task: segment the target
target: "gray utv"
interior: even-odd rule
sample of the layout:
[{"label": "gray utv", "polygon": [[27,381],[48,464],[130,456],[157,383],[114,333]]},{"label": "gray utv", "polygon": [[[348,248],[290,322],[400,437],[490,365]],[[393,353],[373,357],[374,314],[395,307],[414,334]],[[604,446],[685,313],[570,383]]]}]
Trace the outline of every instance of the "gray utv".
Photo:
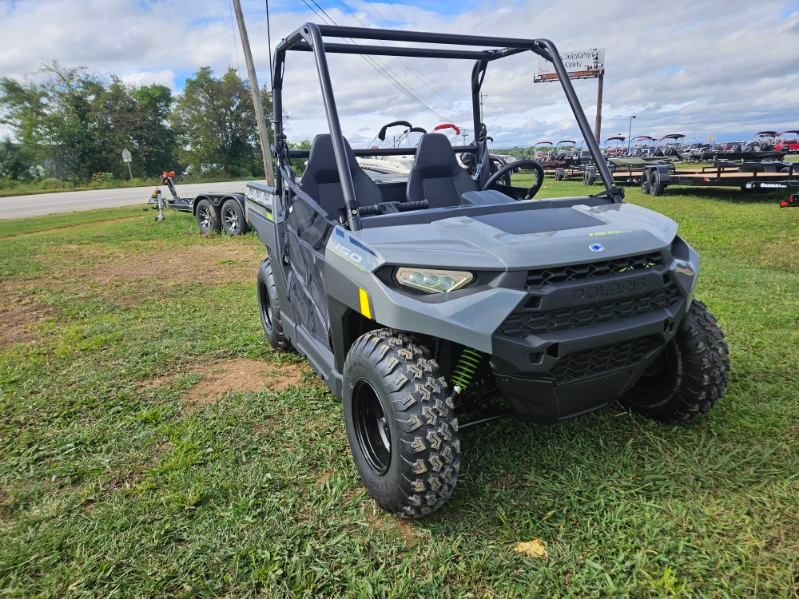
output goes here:
[{"label": "gray utv", "polygon": [[[503,405],[535,423],[551,423],[592,411],[618,400],[630,410],[664,423],[687,423],[704,415],[723,394],[728,376],[728,352],[721,330],[704,305],[694,298],[699,262],[698,254],[677,235],[677,223],[657,213],[624,202],[610,175],[556,49],[549,40],[482,37],[306,24],[277,45],[273,68],[274,154],[279,173],[275,189],[255,182],[247,187],[247,218],[267,248],[257,284],[264,335],[276,350],[302,353],[342,404],[353,459],[368,491],[385,510],[403,517],[421,517],[441,507],[454,492],[460,464],[460,429],[500,413]],[[341,130],[326,57],[329,53],[368,54],[470,61],[474,140],[469,145],[452,147],[445,136],[430,132],[413,148],[351,149]],[[541,165],[529,159],[498,167],[489,157],[478,95],[490,62],[528,51],[552,62],[605,188],[599,195],[530,201],[544,181]],[[285,58],[288,50],[313,53],[330,132],[316,136],[310,151],[290,151],[284,135],[282,90]],[[360,167],[356,157],[415,155],[409,175],[371,175]],[[537,181],[528,189],[510,185],[510,172],[531,168]],[[303,175],[295,179],[291,158],[308,158]],[[378,40],[382,45],[340,43],[334,38]],[[472,176],[461,166],[455,154],[463,156]]]}]

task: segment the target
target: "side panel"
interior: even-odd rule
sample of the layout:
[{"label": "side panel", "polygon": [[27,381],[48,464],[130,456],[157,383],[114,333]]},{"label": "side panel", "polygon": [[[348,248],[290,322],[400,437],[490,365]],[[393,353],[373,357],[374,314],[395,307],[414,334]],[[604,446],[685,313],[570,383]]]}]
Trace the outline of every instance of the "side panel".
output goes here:
[{"label": "side panel", "polygon": [[[314,369],[323,379],[333,393],[340,398],[341,388],[341,374],[334,369],[333,354],[326,343],[327,334],[321,335],[318,330],[314,336],[311,324],[299,316],[308,310],[301,310],[302,306],[292,301],[289,292],[290,277],[294,278],[296,288],[298,272],[292,272],[289,260],[293,259],[300,260],[300,256],[293,257],[288,254],[287,237],[288,233],[287,216],[283,209],[283,204],[273,188],[259,182],[250,182],[247,187],[245,213],[248,221],[264,244],[273,261],[273,271],[278,294],[281,301],[281,317],[284,333],[298,352],[306,357]],[[324,274],[322,269],[315,276]]]},{"label": "side panel", "polygon": [[287,284],[285,266],[280,258],[285,252],[285,244],[282,240],[280,231],[285,228],[285,220],[282,213],[281,204],[274,188],[261,182],[249,182],[246,189],[245,218],[264,245],[268,254],[273,257],[273,273],[278,294],[281,299],[281,308],[284,315],[284,331],[287,337],[293,342],[295,337],[294,326],[294,318],[289,301],[284,301],[287,296]]},{"label": "side panel", "polygon": [[276,197],[275,188],[259,182],[251,182],[247,184],[246,201],[242,199],[246,220],[257,233],[262,242],[267,248],[276,248],[276,228],[274,210],[274,206],[279,204]]}]

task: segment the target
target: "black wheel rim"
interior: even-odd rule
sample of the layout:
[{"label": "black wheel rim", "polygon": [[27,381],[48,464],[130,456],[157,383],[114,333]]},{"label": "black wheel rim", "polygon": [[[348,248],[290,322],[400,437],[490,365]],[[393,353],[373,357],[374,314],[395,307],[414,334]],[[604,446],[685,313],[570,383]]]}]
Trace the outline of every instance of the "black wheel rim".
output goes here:
[{"label": "black wheel rim", "polygon": [[235,210],[228,206],[223,209],[223,222],[227,230],[233,233],[237,232],[239,227],[238,220],[238,216]]},{"label": "black wheel rim", "polygon": [[379,474],[385,474],[389,467],[391,459],[391,435],[387,417],[376,392],[372,386],[365,380],[360,380],[355,386],[353,393],[353,418],[354,430],[359,448],[369,466]]}]

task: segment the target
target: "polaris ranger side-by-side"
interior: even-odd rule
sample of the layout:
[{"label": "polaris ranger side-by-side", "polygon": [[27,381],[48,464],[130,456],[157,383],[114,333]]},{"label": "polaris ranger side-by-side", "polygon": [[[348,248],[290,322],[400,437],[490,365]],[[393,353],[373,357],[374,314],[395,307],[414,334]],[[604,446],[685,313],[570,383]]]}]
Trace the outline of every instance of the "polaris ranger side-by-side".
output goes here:
[{"label": "polaris ranger side-by-side", "polygon": [[[521,416],[546,424],[589,412],[618,400],[631,410],[665,423],[691,422],[706,413],[724,393],[729,367],[727,347],[715,319],[695,296],[699,255],[677,235],[677,224],[663,215],[625,202],[612,179],[554,44],[546,39],[513,39],[306,24],[286,37],[275,49],[273,77],[276,189],[255,182],[247,187],[247,217],[268,249],[256,282],[265,337],[277,351],[299,351],[343,403],[345,423],[353,458],[368,491],[384,509],[404,517],[420,517],[441,507],[453,493],[460,465],[459,416],[484,397],[508,404]],[[327,59],[333,53],[436,58],[470,62],[474,142],[454,148],[443,134],[426,133],[415,148],[351,149],[341,130]],[[487,70],[494,60],[529,52],[552,62],[605,189],[598,195],[531,201],[544,179],[538,162],[524,159],[502,167],[490,160],[478,96]],[[291,51],[312,52],[330,131],[316,136],[309,152],[290,151],[284,135],[283,82],[286,54]],[[357,164],[356,156],[413,155],[408,177],[372,178]],[[519,167],[533,169],[537,176],[530,189],[509,185],[507,176]],[[290,168],[294,157],[308,158],[301,177]],[[338,38],[381,41],[382,45],[339,43]],[[469,153],[471,177],[455,157]]]}]

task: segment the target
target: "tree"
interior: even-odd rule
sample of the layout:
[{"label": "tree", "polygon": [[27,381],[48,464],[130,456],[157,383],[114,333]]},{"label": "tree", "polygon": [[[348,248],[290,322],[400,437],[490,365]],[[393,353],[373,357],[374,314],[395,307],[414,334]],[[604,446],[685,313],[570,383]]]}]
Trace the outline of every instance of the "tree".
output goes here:
[{"label": "tree", "polygon": [[[184,94],[176,103],[171,120],[181,146],[180,153],[182,160],[198,171],[211,169],[220,170],[232,176],[263,176],[263,170],[255,114],[250,97],[249,85],[238,76],[235,70],[230,69],[220,78],[214,78],[210,66],[199,69],[193,78],[187,80]],[[264,109],[268,117],[271,112],[271,96],[265,89],[262,93]]]},{"label": "tree", "polygon": [[10,125],[22,147],[21,154],[30,166],[41,164],[50,175],[66,180],[87,181],[94,172],[110,172],[119,177],[128,177],[127,169],[121,160],[121,151],[127,147],[134,154],[133,169],[137,175],[155,175],[175,164],[175,137],[167,123],[173,99],[170,90],[161,84],[132,88],[114,76],[107,82],[81,68],[68,70],[53,62],[41,70],[49,76],[42,84],[22,84],[10,78],[0,79],[0,105],[4,110],[3,122]]},{"label": "tree", "polygon": [[171,90],[161,85],[153,85],[131,88],[112,75],[110,83],[96,99],[96,123],[103,133],[98,143],[109,164],[103,169],[123,178],[128,176],[127,168],[121,160],[122,149],[129,149],[133,156],[132,169],[135,175],[154,175],[175,167],[175,136],[167,124],[172,102]]},{"label": "tree", "polygon": [[13,159],[26,162],[26,168],[20,170],[16,169],[17,177],[12,174],[10,169],[6,165],[7,176],[17,178],[25,178],[22,172],[27,173],[28,169],[43,159],[43,132],[41,128],[41,122],[44,117],[47,103],[46,94],[43,89],[34,84],[24,85],[13,79],[3,77],[0,81],[0,106],[3,110],[0,114],[0,123],[7,124],[12,128],[19,143],[19,149],[13,149],[10,140],[6,140],[4,148],[4,164],[8,163],[13,154]]},{"label": "tree", "polygon": [[9,179],[22,180],[30,178],[30,167],[32,163],[29,158],[25,156],[22,146],[12,143],[7,137],[0,146],[0,179],[5,178]]},{"label": "tree", "polygon": [[153,84],[136,88],[131,92],[138,107],[139,119],[135,137],[135,160],[141,165],[145,174],[152,175],[174,168],[177,159],[176,152],[177,147],[175,132],[169,127],[169,118],[172,108],[173,99],[170,89],[162,85]]}]

